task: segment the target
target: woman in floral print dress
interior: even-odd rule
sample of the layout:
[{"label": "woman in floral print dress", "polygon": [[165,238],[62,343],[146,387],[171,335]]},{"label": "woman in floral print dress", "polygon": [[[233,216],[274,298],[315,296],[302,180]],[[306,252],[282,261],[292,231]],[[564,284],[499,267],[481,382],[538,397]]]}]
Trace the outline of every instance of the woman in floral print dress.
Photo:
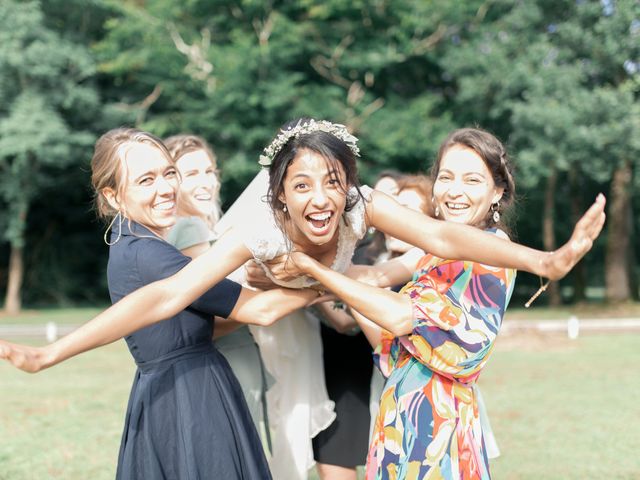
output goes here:
[{"label": "woman in floral print dress", "polygon": [[[424,479],[490,479],[489,468],[478,411],[475,383],[490,355],[513,289],[516,271],[472,262],[443,259],[428,254],[420,260],[411,281],[398,293],[367,285],[332,271],[300,252],[295,252],[273,264],[271,273],[284,279],[289,275],[305,274],[315,278],[351,307],[375,351],[375,359],[386,380],[367,458],[366,475],[367,480]],[[437,217],[449,221],[468,224],[506,238],[501,216],[513,202],[514,184],[504,146],[492,135],[479,129],[462,129],[452,132],[442,145],[432,172],[434,210]],[[378,286],[391,285],[407,278],[406,262],[394,260],[381,267],[352,267],[348,275]],[[588,213],[585,218],[596,230],[604,218],[601,213],[591,218]]]}]

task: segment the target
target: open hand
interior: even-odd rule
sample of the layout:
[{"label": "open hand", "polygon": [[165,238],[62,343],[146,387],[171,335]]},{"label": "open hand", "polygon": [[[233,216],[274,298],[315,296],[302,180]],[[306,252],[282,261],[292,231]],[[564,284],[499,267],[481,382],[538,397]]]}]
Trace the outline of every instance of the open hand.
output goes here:
[{"label": "open hand", "polygon": [[45,368],[45,349],[41,347],[26,346],[12,343],[0,340],[0,359],[6,360],[16,367],[26,372],[35,373]]},{"label": "open hand", "polygon": [[572,235],[568,242],[559,249],[554,252],[549,254],[543,261],[543,271],[542,275],[547,277],[552,280],[557,280],[565,276],[592,247],[594,241],[600,233],[603,227],[606,216],[604,212],[606,201],[604,195],[599,194],[592,206],[587,211],[577,223],[575,227]]}]

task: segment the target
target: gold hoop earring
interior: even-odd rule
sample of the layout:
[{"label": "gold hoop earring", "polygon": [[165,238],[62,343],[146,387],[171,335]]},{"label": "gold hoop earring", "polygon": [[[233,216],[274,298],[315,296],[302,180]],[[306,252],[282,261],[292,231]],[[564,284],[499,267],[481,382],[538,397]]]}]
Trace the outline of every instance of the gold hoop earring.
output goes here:
[{"label": "gold hoop earring", "polygon": [[[116,215],[115,215],[104,233],[103,238],[106,245],[111,246],[117,243],[121,237],[122,229],[122,224],[124,220],[123,216],[121,214],[119,210]],[[112,229],[117,218],[119,219],[118,226],[118,233],[117,237],[114,241],[110,243],[107,238],[108,233]]]}]

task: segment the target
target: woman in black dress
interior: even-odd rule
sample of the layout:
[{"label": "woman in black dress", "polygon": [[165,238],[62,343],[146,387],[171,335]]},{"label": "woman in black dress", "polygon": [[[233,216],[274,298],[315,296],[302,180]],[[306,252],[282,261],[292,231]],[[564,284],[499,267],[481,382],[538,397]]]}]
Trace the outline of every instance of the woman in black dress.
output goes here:
[{"label": "woman in black dress", "polygon": [[[258,294],[228,280],[223,280],[202,295],[183,311],[169,319],[144,328],[126,337],[129,349],[138,367],[129,400],[120,450],[116,479],[271,479],[265,456],[239,384],[225,359],[212,344],[213,316],[229,317],[243,323],[269,324],[277,318],[304,305],[316,296],[316,292],[275,290]],[[158,138],[135,129],[115,129],[98,139],[92,163],[92,178],[99,215],[113,217],[108,268],[109,291],[113,303],[146,284],[172,275],[184,267],[190,260],[162,238],[176,221],[176,196],[179,178],[170,155]],[[37,370],[62,361],[65,357],[56,354],[82,337],[73,333],[45,349],[15,346],[12,355],[32,355],[42,352]],[[120,337],[119,331],[111,330],[110,337],[100,336],[100,343],[105,344]],[[93,331],[84,327],[84,335]]]}]

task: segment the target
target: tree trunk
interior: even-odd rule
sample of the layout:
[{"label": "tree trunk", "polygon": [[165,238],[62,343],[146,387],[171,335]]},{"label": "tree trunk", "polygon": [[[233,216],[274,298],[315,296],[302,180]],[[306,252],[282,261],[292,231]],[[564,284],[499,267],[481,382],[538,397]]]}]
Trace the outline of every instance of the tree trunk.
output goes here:
[{"label": "tree trunk", "polygon": [[[28,195],[24,194],[21,198],[14,199],[12,207],[13,215],[11,215],[9,229],[14,233],[10,239],[11,250],[10,255],[7,286],[5,301],[5,310],[7,314],[14,315],[19,314],[21,310],[21,290],[24,274],[24,267],[23,258],[26,224],[28,209]],[[25,193],[26,189],[21,191]]]},{"label": "tree trunk", "polygon": [[[570,202],[571,206],[572,223],[575,225],[583,213],[583,206],[581,200],[582,196],[581,187],[579,183],[579,173],[578,169],[574,167],[569,170],[569,176],[571,196]],[[572,270],[574,291],[573,302],[581,302],[586,300],[586,291],[587,281],[585,263],[579,261]]]},{"label": "tree trunk", "polygon": [[23,248],[12,245],[9,264],[8,283],[5,301],[5,311],[10,315],[15,315],[20,313],[21,309],[21,289],[24,271],[23,264]]},{"label": "tree trunk", "polygon": [[614,171],[611,186],[608,216],[608,234],[606,250],[605,267],[606,299],[611,302],[625,301],[631,299],[630,276],[630,259],[629,255],[631,226],[631,197],[630,192],[631,176],[631,166],[630,161],[626,160]]},{"label": "tree trunk", "polygon": [[[543,241],[544,249],[548,251],[552,251],[556,249],[556,242],[554,228],[554,216],[555,194],[558,174],[554,167],[547,180],[544,202],[543,223]],[[549,296],[549,304],[553,306],[561,305],[561,300],[558,282],[551,282],[547,291]]]}]

